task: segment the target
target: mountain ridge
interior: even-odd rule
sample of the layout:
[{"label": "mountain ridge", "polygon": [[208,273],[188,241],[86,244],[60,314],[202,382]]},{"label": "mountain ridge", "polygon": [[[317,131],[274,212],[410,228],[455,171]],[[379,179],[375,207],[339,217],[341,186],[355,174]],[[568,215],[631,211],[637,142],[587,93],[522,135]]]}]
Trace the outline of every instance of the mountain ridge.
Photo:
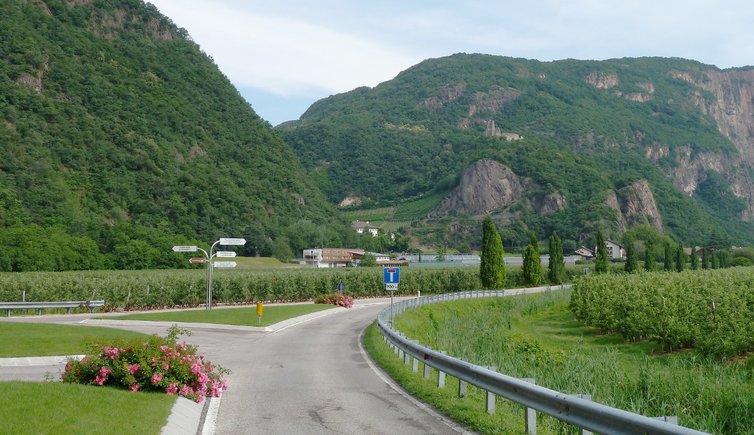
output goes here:
[{"label": "mountain ridge", "polygon": [[[168,267],[184,266],[185,258],[170,253],[170,245],[187,242],[206,243],[221,237],[245,237],[249,242],[243,253],[271,255],[278,239],[283,250],[290,227],[302,221],[331,228],[323,238],[339,239],[344,223],[305,174],[294,152],[257,114],[188,34],[152,6],[139,0],[11,0],[0,18],[0,183],[0,243],[13,248],[0,255],[0,270]],[[84,263],[61,254],[67,239],[85,243],[92,258]],[[54,240],[44,261],[24,261],[32,241],[44,246]]]},{"label": "mountain ridge", "polygon": [[[461,173],[480,159],[493,159],[511,168],[519,176],[531,177],[544,190],[564,194],[568,209],[547,217],[520,209],[518,218],[502,219],[512,211],[498,210],[498,224],[545,236],[555,229],[562,237],[560,219],[578,230],[568,230],[568,238],[577,242],[603,225],[618,237],[618,217],[604,204],[608,194],[645,179],[652,191],[667,232],[685,243],[707,244],[722,227],[731,241],[752,242],[753,181],[754,123],[750,96],[754,86],[754,68],[721,69],[685,59],[648,57],[589,61],[564,60],[547,62],[477,54],[459,54],[424,61],[373,88],[361,88],[315,102],[299,121],[285,123],[278,128],[334,204],[346,197],[359,198],[364,206],[398,204],[454,188]],[[425,216],[415,216],[415,225],[443,226]],[[360,173],[360,179],[346,178],[349,172]],[[529,192],[530,202],[543,192]],[[710,193],[719,188],[719,198]],[[347,172],[340,162],[348,162]]]}]

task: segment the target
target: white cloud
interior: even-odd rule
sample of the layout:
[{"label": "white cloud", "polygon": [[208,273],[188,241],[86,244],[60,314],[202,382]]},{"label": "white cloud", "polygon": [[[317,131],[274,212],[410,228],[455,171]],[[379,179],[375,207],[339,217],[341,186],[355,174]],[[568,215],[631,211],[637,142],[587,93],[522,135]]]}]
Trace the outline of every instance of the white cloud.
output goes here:
[{"label": "white cloud", "polygon": [[407,55],[398,48],[384,45],[377,42],[299,19],[283,16],[265,15],[242,9],[233,9],[221,4],[202,1],[161,0],[154,3],[162,12],[171,17],[178,26],[184,27],[205,52],[211,55],[222,71],[237,85],[261,88],[283,96],[302,95],[313,92],[341,92],[360,86],[373,86],[392,77],[421,59]]},{"label": "white cloud", "polygon": [[[474,52],[544,60],[571,58],[590,59],[648,56],[684,57],[725,68],[754,64],[754,10],[747,0],[573,0],[565,2],[558,0],[425,0],[421,1],[309,0],[150,0],[179,26],[186,28],[195,40],[237,87],[253,88],[284,97],[280,102],[302,97],[313,100],[361,86],[372,86],[392,78],[401,71],[427,58],[444,56],[459,52]],[[251,101],[264,117],[267,110]]]}]

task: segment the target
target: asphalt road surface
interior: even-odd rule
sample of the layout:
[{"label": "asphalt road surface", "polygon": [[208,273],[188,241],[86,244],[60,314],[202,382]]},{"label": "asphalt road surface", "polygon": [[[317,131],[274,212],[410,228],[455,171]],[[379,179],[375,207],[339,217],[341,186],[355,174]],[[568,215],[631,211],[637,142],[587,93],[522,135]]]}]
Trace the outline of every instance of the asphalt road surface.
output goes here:
[{"label": "asphalt road surface", "polygon": [[387,306],[383,303],[378,305],[363,305],[272,333],[251,335],[225,332],[213,335],[213,343],[200,343],[201,350],[234,371],[229,377],[230,389],[224,393],[219,410],[216,434],[450,434],[458,431],[394,390],[370,367],[359,343],[361,331],[375,319],[377,312]]},{"label": "asphalt road surface", "polygon": [[[397,391],[370,364],[360,345],[360,336],[365,327],[375,320],[377,313],[388,305],[385,300],[361,300],[352,308],[271,332],[191,327],[192,335],[186,339],[210,360],[232,371],[228,377],[229,387],[220,401],[214,434],[456,434],[464,431],[461,427],[430,410],[405,394]],[[147,333],[165,334],[165,326],[135,325],[119,327]],[[62,322],[58,315],[45,321],[77,324],[82,318],[68,317]],[[5,369],[6,376],[12,375],[16,370]]]}]

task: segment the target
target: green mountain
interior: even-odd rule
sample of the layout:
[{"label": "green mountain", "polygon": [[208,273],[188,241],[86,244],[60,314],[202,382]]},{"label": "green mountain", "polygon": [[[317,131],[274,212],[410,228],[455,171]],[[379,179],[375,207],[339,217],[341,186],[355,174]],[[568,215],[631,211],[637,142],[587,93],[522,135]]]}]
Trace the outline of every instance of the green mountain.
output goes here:
[{"label": "green mountain", "polygon": [[589,242],[600,227],[615,239],[636,224],[648,224],[686,244],[713,245],[754,242],[754,102],[754,68],[722,70],[698,62],[672,58],[643,58],[596,61],[567,60],[550,62],[473,54],[460,54],[425,61],[373,88],[360,88],[315,102],[300,120],[284,123],[278,129],[330,200],[348,210],[381,208],[390,227],[401,226],[421,241],[439,246],[467,246],[479,240],[480,217],[491,213],[503,231],[504,244],[524,246],[532,230],[542,239],[556,230],[569,247]]},{"label": "green mountain", "polygon": [[186,262],[185,255],[170,254],[170,245],[197,241],[210,243],[220,237],[245,237],[249,242],[243,252],[269,254],[274,248],[287,249],[285,235],[303,226],[319,240],[339,240],[344,223],[335,218],[335,210],[308,178],[290,147],[255,113],[207,55],[191,39],[185,30],[177,27],[151,5],[138,0],[6,0],[0,19],[0,247],[0,270],[51,270],[109,267],[173,267]]}]

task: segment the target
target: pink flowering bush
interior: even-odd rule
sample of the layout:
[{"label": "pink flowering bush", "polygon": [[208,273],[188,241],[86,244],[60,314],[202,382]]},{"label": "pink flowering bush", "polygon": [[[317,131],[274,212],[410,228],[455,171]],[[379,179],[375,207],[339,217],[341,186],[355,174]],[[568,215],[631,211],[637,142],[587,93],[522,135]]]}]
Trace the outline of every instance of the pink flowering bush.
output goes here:
[{"label": "pink flowering bush", "polygon": [[97,385],[108,385],[127,388],[133,391],[153,391],[164,392],[169,395],[178,394],[200,403],[208,396],[219,397],[227,388],[227,382],[224,377],[229,371],[206,361],[203,355],[197,355],[195,346],[177,342],[177,336],[188,332],[172,326],[166,337],[152,336],[145,341],[140,339],[120,340],[111,346],[92,344],[92,352],[79,361],[71,358],[67,363],[62,378],[64,382]]},{"label": "pink flowering bush", "polygon": [[319,296],[315,299],[315,303],[320,304],[331,304],[347,308],[351,308],[353,305],[353,298],[347,295],[335,293],[330,294],[324,294]]}]

